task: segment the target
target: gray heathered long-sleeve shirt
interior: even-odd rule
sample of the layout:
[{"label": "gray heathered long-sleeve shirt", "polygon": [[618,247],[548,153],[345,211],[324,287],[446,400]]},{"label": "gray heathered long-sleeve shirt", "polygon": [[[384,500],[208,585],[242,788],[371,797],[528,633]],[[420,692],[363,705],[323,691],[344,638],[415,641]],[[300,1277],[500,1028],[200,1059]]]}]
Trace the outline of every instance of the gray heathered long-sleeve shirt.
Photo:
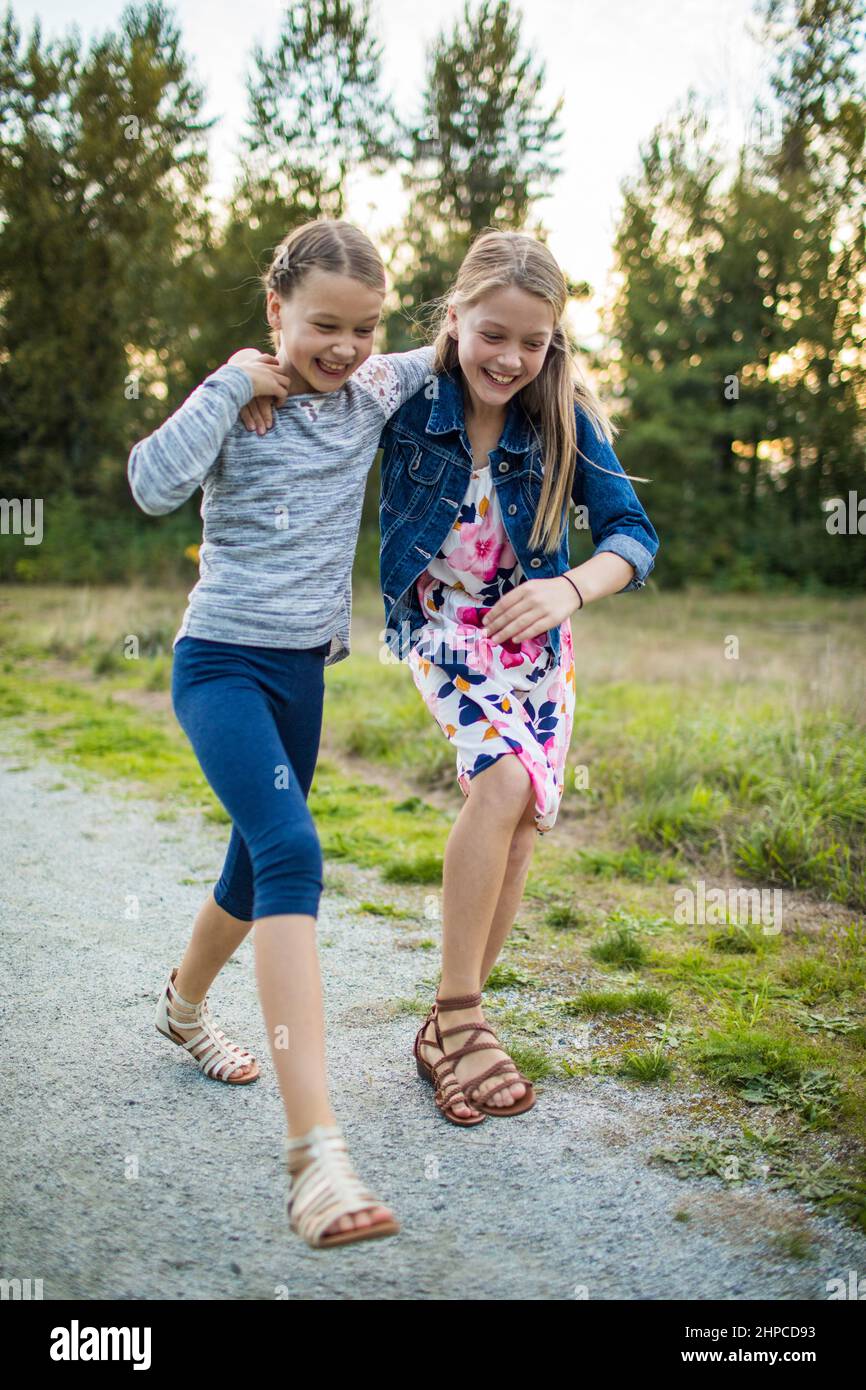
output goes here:
[{"label": "gray heathered long-sleeve shirt", "polygon": [[434,351],[428,347],[404,353],[370,356],[342,386],[332,392],[295,394],[274,410],[274,426],[263,436],[247,430],[238,413],[254,394],[249,376],[238,366],[226,363],[205,379],[159,428],[131,448],[127,474],[134,499],[145,512],[155,515],[174,511],[201,485],[203,529],[199,580],[188,596],[188,605],[174,644],[184,635],[247,645],[308,648],[331,642],[325,666],[345,658],[350,653],[351,577],[366,482],[386,420],[430,378]]}]

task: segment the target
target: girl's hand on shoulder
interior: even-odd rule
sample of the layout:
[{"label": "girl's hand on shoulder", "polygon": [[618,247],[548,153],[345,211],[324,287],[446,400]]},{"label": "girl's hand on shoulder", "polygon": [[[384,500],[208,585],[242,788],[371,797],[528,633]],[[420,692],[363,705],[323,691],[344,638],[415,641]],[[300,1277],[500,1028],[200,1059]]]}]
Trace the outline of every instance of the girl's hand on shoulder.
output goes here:
[{"label": "girl's hand on shoulder", "polygon": [[270,354],[267,354],[256,348],[244,348],[233,353],[227,360],[226,364],[239,365],[264,361],[272,362],[276,362],[277,358]]},{"label": "girl's hand on shoulder", "polygon": [[496,643],[528,640],[558,626],[579,607],[579,600],[571,584],[560,576],[550,578],[525,581],[505,595],[491,608],[482,621],[487,636]]},{"label": "girl's hand on shoulder", "polygon": [[277,357],[252,348],[238,350],[228,359],[229,363],[239,366],[249,375],[255,389],[255,394],[251,401],[240,410],[240,417],[248,430],[263,434],[273,425],[273,409],[271,397],[275,397],[280,406],[287,398],[290,381],[282,371]]}]

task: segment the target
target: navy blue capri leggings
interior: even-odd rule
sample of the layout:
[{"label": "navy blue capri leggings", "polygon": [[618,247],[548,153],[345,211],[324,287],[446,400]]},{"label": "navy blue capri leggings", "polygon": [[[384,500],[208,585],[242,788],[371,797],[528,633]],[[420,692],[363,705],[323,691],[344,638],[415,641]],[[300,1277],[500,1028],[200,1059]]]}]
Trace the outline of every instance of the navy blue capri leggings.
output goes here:
[{"label": "navy blue capri leggings", "polygon": [[244,921],[278,914],[299,913],[317,916],[323,884],[321,845],[307,803],[319,749],[324,695],[324,662],[331,642],[309,649],[251,646],[184,636],[174,646],[172,697],[175,713],[190,741],[207,780],[234,824],[221,876],[214,889],[215,900],[226,912]]}]

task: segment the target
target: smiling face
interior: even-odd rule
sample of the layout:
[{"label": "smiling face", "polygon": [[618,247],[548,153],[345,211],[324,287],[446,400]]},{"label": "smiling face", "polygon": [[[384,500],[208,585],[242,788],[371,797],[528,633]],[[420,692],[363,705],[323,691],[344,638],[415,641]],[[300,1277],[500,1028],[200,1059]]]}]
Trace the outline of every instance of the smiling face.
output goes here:
[{"label": "smiling face", "polygon": [[474,410],[489,411],[490,407],[501,406],[538,375],[543,366],[555,327],[554,308],[543,298],[512,285],[487,294],[476,304],[448,308],[448,331],[457,341],[459,362]]},{"label": "smiling face", "polygon": [[266,308],[269,325],[280,330],[281,338],[278,359],[293,383],[290,394],[332,391],[340,387],[371,353],[374,333],[380,317],[384,294],[348,276],[315,268],[306,274],[289,298],[282,298],[273,290],[268,291]]}]

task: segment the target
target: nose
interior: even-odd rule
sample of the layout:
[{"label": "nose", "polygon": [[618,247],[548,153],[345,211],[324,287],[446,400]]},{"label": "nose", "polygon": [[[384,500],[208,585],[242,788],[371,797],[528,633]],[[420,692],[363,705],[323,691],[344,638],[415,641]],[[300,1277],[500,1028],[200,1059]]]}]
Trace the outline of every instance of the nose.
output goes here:
[{"label": "nose", "polygon": [[498,369],[504,374],[520,373],[521,367],[521,360],[518,352],[515,350],[510,353],[504,353],[497,359]]}]

